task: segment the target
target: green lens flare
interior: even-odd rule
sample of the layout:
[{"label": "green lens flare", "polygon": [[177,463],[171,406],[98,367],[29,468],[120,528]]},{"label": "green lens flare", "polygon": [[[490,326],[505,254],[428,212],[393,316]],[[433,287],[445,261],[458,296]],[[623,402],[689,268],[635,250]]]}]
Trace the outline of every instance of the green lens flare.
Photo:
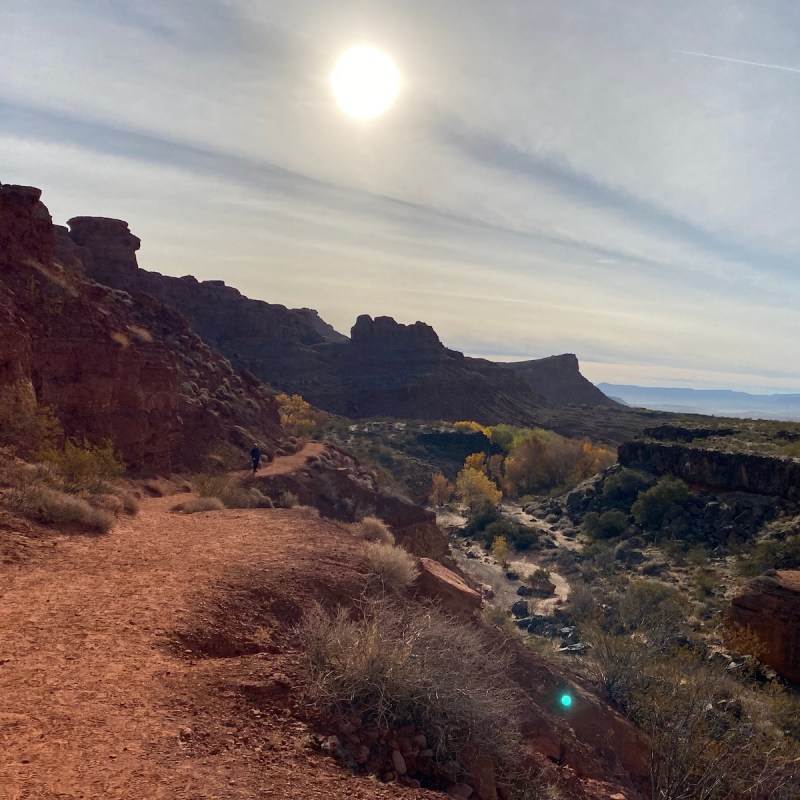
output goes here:
[{"label": "green lens flare", "polygon": [[572,698],[569,694],[563,694],[560,699],[560,701],[563,707],[570,707],[573,701]]}]

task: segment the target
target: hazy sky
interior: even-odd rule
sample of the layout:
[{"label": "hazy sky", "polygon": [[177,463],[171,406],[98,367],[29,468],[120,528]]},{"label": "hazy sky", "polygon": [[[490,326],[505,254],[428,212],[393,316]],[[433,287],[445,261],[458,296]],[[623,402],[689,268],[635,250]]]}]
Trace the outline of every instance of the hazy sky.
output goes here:
[{"label": "hazy sky", "polygon": [[[143,240],[139,265],[168,274],[223,279],[255,298],[314,309],[345,333],[360,312],[431,323],[449,347],[492,358],[519,359],[575,351],[588,378],[613,382],[800,391],[800,5],[794,0],[352,0],[79,0],[13,0],[0,4],[0,181],[40,186],[56,223],[82,214],[123,218]],[[371,42],[392,56],[402,73],[402,93],[388,113],[368,123],[356,122],[337,109],[328,80],[338,54],[359,42]]]}]

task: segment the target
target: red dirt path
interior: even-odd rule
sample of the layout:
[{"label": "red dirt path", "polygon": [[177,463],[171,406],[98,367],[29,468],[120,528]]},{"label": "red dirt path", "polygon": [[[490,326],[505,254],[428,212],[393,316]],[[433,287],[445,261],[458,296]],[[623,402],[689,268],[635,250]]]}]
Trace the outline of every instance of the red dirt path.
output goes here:
[{"label": "red dirt path", "polygon": [[[310,747],[310,732],[290,711],[298,700],[293,678],[298,666],[281,608],[293,613],[316,595],[351,594],[360,584],[357,544],[336,527],[295,510],[247,510],[181,515],[169,513],[178,497],[146,499],[137,518],[121,520],[105,537],[54,537],[51,554],[37,560],[0,565],[0,796],[3,800],[125,798],[203,799],[238,798],[361,800],[368,798],[434,798],[442,795],[390,786],[349,775]],[[225,619],[234,619],[239,611],[249,620],[245,638],[262,652],[238,657],[209,658],[191,646],[193,631],[227,631]],[[313,446],[300,454],[277,460],[261,472],[294,470],[313,452]],[[191,652],[175,645],[175,632],[186,633]]]}]

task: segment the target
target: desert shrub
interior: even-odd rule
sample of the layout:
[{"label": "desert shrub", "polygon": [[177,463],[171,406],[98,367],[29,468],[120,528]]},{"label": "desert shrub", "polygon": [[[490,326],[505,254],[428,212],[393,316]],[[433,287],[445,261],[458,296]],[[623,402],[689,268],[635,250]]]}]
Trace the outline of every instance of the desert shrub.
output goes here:
[{"label": "desert shrub", "polygon": [[603,540],[612,538],[620,535],[628,528],[627,517],[622,511],[612,510],[599,514],[596,512],[589,512],[584,516],[583,525],[583,529],[587,536],[592,540]]},{"label": "desert shrub", "polygon": [[402,590],[415,580],[419,573],[416,559],[405,550],[394,545],[381,542],[368,542],[365,551],[365,563],[369,572],[376,577],[385,588],[396,590]]},{"label": "desert shrub", "polygon": [[550,570],[543,568],[537,568],[534,572],[528,575],[526,579],[528,583],[536,583],[542,581],[549,580],[551,576]]},{"label": "desert shrub", "polygon": [[11,490],[6,497],[6,504],[26,516],[46,524],[76,524],[94,530],[105,532],[109,531],[113,525],[115,517],[111,511],[95,508],[83,498],[48,487],[40,483],[28,483]]},{"label": "desert shrub", "polygon": [[645,490],[652,485],[652,480],[645,474],[635,470],[627,469],[622,469],[614,474],[607,477],[603,484],[602,501],[604,506],[628,513],[640,492]]},{"label": "desert shrub", "polygon": [[130,516],[135,516],[139,510],[139,500],[132,492],[126,491],[122,491],[119,496],[122,502],[124,513]]},{"label": "desert shrub", "polygon": [[63,430],[53,410],[48,405],[32,406],[20,403],[2,403],[0,407],[0,444],[12,446],[19,455],[27,457],[33,456],[43,450],[56,449],[63,438]]},{"label": "desert shrub", "polygon": [[224,475],[202,475],[195,478],[194,483],[196,491],[201,498],[218,498],[226,508],[250,508],[259,506],[259,501],[251,494],[251,490],[246,489],[238,482]]},{"label": "desert shrub", "polygon": [[800,536],[793,536],[784,540],[770,539],[759,542],[748,553],[740,555],[737,560],[736,567],[737,572],[742,576],[753,577],[762,573],[769,569],[800,569]]},{"label": "desert shrub", "polygon": [[62,449],[44,449],[40,454],[41,459],[59,474],[64,492],[76,493],[86,491],[97,492],[104,490],[107,481],[119,476],[125,471],[125,465],[109,440],[97,445],[92,445],[85,441],[80,446],[68,440]]},{"label": "desert shrub", "polygon": [[[596,627],[582,630],[583,637],[592,643],[590,666],[604,686],[609,699],[647,734],[650,750],[651,796],[666,800],[731,800],[741,798],[752,800],[788,800],[798,795],[798,765],[790,763],[798,751],[774,725],[778,703],[773,707],[760,698],[727,680],[723,673],[690,654],[651,646],[628,636],[615,636]],[[787,696],[779,690],[780,700]]]},{"label": "desert shrub", "polygon": [[496,627],[504,628],[508,627],[511,622],[511,612],[499,606],[488,605],[483,612],[484,619],[490,624]]},{"label": "desert shrub", "polygon": [[220,498],[211,496],[202,496],[187,501],[177,506],[175,510],[179,510],[182,513],[189,514],[201,512],[222,510],[226,507]]},{"label": "desert shrub", "polygon": [[634,580],[623,590],[616,606],[619,620],[626,632],[644,632],[651,641],[657,644],[666,641],[676,633],[688,612],[688,601],[684,594],[678,590],[659,582],[644,580]]},{"label": "desert shrub", "polygon": [[296,494],[290,491],[285,491],[281,494],[280,501],[280,506],[284,508],[290,509],[295,507],[298,503],[299,499]]},{"label": "desert shrub", "polygon": [[389,545],[394,545],[395,541],[394,536],[386,524],[379,518],[369,516],[356,523],[353,523],[352,528],[355,533],[367,541],[372,542],[378,542]]},{"label": "desert shrub", "polygon": [[491,548],[492,543],[498,536],[504,536],[510,545],[520,552],[539,547],[539,535],[536,529],[529,527],[501,514],[497,509],[489,508],[478,512],[470,517],[462,530],[462,535],[470,535],[483,542],[487,547]]},{"label": "desert shrub", "polygon": [[319,605],[312,606],[299,627],[308,660],[308,701],[323,712],[362,716],[366,723],[386,727],[410,723],[423,732],[435,754],[436,770],[455,779],[458,762],[467,748],[494,761],[501,773],[519,758],[519,731],[513,720],[516,705],[514,688],[506,676],[510,660],[475,628],[450,620],[435,609],[407,610],[384,601],[368,603],[355,619],[345,608],[331,615]]},{"label": "desert shrub", "polygon": [[565,608],[568,617],[575,622],[580,623],[586,620],[595,612],[596,606],[594,595],[589,584],[583,581],[571,583],[570,589]]},{"label": "desert shrub", "polygon": [[689,498],[687,486],[682,480],[669,476],[663,478],[654,486],[640,493],[632,507],[631,512],[636,522],[653,531],[660,529],[665,520],[666,515],[671,506],[683,506]]}]

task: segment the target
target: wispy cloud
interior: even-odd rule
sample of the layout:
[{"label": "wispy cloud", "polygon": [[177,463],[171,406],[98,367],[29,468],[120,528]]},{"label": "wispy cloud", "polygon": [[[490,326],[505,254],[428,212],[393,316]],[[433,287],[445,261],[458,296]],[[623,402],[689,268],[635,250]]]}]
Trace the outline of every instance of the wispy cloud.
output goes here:
[{"label": "wispy cloud", "polygon": [[[732,262],[766,265],[793,273],[796,269],[796,257],[754,248],[749,244],[721,235],[625,189],[605,182],[573,167],[563,155],[525,151],[490,133],[469,129],[454,119],[440,122],[438,132],[442,140],[476,162],[503,172],[517,180],[523,178],[538,184],[566,199],[592,207],[601,212],[611,211],[651,232],[678,240]],[[611,254],[597,254],[605,258]]]},{"label": "wispy cloud", "polygon": [[775,70],[793,73],[800,73],[800,67],[795,67],[783,65],[758,62],[700,52],[674,49],[670,51],[679,54],[737,64]]}]

